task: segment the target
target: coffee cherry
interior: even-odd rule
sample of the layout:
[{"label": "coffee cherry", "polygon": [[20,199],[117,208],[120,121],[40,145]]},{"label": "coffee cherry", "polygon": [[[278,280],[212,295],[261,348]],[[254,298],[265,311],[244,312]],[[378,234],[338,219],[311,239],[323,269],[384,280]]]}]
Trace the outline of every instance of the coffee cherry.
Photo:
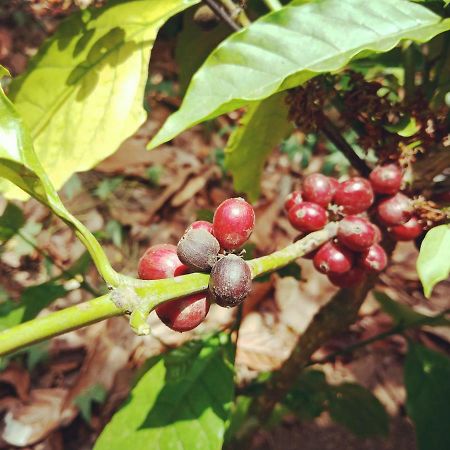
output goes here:
[{"label": "coffee cherry", "polygon": [[408,241],[413,240],[419,237],[423,233],[423,228],[417,217],[413,216],[406,223],[390,227],[389,230],[390,235],[397,241]]},{"label": "coffee cherry", "polygon": [[338,244],[331,242],[327,242],[318,250],[313,259],[313,264],[318,271],[325,274],[332,273],[343,273],[349,271],[353,264],[354,257],[351,251]]},{"label": "coffee cherry", "polygon": [[[172,330],[181,332],[193,329],[201,323],[207,315],[210,306],[205,293],[191,295],[167,302],[155,308],[156,313],[161,320]],[[147,280],[152,280],[170,278],[185,274],[189,268],[180,261],[177,255],[177,250],[174,245],[166,244],[151,246],[144,254],[139,262],[138,269],[139,278]]]},{"label": "coffee cherry", "polygon": [[315,203],[309,202],[302,202],[290,208],[288,215],[291,225],[298,230],[304,232],[309,232],[322,229],[326,224],[328,220],[326,210]]},{"label": "coffee cherry", "polygon": [[215,212],[213,220],[213,233],[224,250],[233,250],[242,246],[248,239],[253,230],[255,223],[255,214],[251,205],[241,198],[230,198],[221,203]]},{"label": "coffee cherry", "polygon": [[400,192],[396,194],[380,201],[377,207],[377,212],[380,219],[385,225],[396,225],[405,223],[412,217],[412,207],[410,199]]},{"label": "coffee cherry", "polygon": [[205,293],[198,293],[165,303],[155,308],[157,314],[159,318],[163,323],[174,331],[183,332],[191,330],[197,327],[204,319],[209,312],[210,304],[207,300]]},{"label": "coffee cherry", "polygon": [[402,181],[402,172],[400,167],[396,164],[388,164],[386,165],[380,165],[375,167],[370,174],[369,177],[373,189],[376,193],[381,194],[393,194],[397,193],[400,189]]},{"label": "coffee cherry", "polygon": [[166,244],[161,244],[149,247],[140,259],[138,265],[138,277],[145,280],[154,280],[166,278],[170,278],[175,276],[182,275],[188,272],[189,268],[180,261],[177,255],[177,250],[174,245]]},{"label": "coffee cherry", "polygon": [[333,187],[330,181],[329,177],[319,173],[315,173],[307,176],[303,181],[302,185],[302,189],[303,199],[309,202],[313,202],[325,208],[326,208],[331,201],[333,197]]},{"label": "coffee cherry", "polygon": [[374,244],[375,243],[380,243],[383,237],[382,233],[380,229],[376,224],[372,223],[370,223],[374,230],[375,234]]},{"label": "coffee cherry", "polygon": [[297,204],[298,204],[302,202],[302,192],[297,190],[292,192],[286,197],[284,205],[285,212],[289,212],[290,209]]},{"label": "coffee cherry", "polygon": [[213,224],[212,223],[207,221],[200,220],[198,221],[194,221],[186,230],[186,232],[192,229],[203,229],[207,231],[212,234],[213,226]]},{"label": "coffee cherry", "polygon": [[387,255],[384,249],[378,244],[374,244],[359,255],[357,262],[360,267],[368,271],[377,272],[383,271],[387,264],[388,260]]},{"label": "coffee cherry", "polygon": [[372,205],[374,198],[374,194],[370,182],[360,177],[354,177],[341,183],[340,184],[334,196],[334,201],[337,205],[341,206],[344,213],[349,214],[356,214],[364,212]]},{"label": "coffee cherry", "polygon": [[348,271],[344,273],[332,273],[328,274],[328,278],[331,283],[339,287],[344,288],[350,288],[355,286],[361,283],[365,279],[365,274],[364,270],[358,267],[354,267]]},{"label": "coffee cherry", "polygon": [[215,263],[220,249],[219,243],[213,235],[204,229],[191,229],[184,234],[177,246],[177,253],[180,261],[187,265],[194,270],[203,271],[209,271]]},{"label": "coffee cherry", "polygon": [[251,270],[247,263],[240,257],[233,254],[229,254],[218,261],[214,266],[212,270],[209,285],[209,289],[212,299],[219,305],[223,307],[233,307],[239,305],[251,291]]},{"label": "coffee cherry", "polygon": [[328,179],[331,185],[331,189],[333,198],[340,184],[338,180],[336,178],[330,177]]},{"label": "coffee cherry", "polygon": [[340,243],[355,251],[363,251],[372,245],[375,241],[376,234],[375,233],[375,229],[367,219],[353,215],[349,215],[340,221],[338,228],[337,237]]}]

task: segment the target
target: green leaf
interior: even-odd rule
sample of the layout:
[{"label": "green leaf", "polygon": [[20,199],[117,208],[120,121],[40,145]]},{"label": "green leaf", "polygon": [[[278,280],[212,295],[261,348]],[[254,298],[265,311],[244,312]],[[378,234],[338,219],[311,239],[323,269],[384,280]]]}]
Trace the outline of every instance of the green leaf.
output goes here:
[{"label": "green leaf", "polygon": [[374,292],[374,297],[380,304],[384,312],[390,315],[393,319],[395,323],[407,327],[430,325],[437,326],[450,326],[450,321],[444,317],[437,318],[418,313],[408,306],[393,300],[385,294],[380,292]]},{"label": "green leaf", "polygon": [[149,368],[131,391],[130,397],[108,424],[95,444],[95,450],[121,450],[125,448],[148,449],[203,449],[208,450],[221,449],[233,394],[233,368],[231,364],[231,344],[227,335],[219,335],[202,342],[196,342],[151,360]]},{"label": "green leaf", "polygon": [[274,147],[280,143],[293,128],[292,124],[288,120],[288,108],[285,102],[285,94],[281,93],[272,96],[262,102],[256,102],[251,105],[238,126],[231,135],[225,149],[225,167],[233,174],[234,188],[236,192],[243,192],[248,195],[251,201],[256,201],[260,193],[260,181],[265,161]]},{"label": "green leaf", "polygon": [[92,405],[94,402],[99,403],[103,403],[106,398],[107,391],[103,386],[99,384],[91,385],[87,390],[83,392],[74,399],[74,404],[80,409],[80,413],[84,420],[88,423],[91,421],[91,415]]},{"label": "green leaf", "polygon": [[14,326],[25,321],[33,319],[43,309],[59,298],[63,297],[67,291],[61,284],[53,282],[47,282],[42,284],[26,288],[23,292],[19,302],[8,300],[0,305],[0,331]]},{"label": "green leaf", "polygon": [[6,207],[0,219],[0,241],[6,241],[15,235],[20,228],[24,225],[25,221],[23,213],[21,209],[17,206],[9,202]]},{"label": "green leaf", "polygon": [[301,84],[319,73],[336,71],[343,68],[353,58],[366,55],[370,52],[384,52],[394,48],[403,38],[423,42],[450,28],[450,19],[444,20],[423,6],[404,0],[379,0],[375,2],[360,0],[318,0],[306,3],[302,0],[297,0],[277,11],[261,17],[246,28],[233,34],[219,45],[193,77],[180,109],[169,117],[162,128],[149,144],[148,148],[157,147],[193,125],[246,105],[254,101],[260,101],[278,92]]},{"label": "green leaf", "polygon": [[36,155],[33,148],[30,136],[14,106],[6,96],[2,88],[0,86],[0,177],[5,178],[27,193],[52,209],[52,211],[74,229],[78,237],[89,251],[99,271],[106,281],[114,286],[118,284],[118,276],[111,266],[102,248],[90,231],[65,208]]},{"label": "green leaf", "polygon": [[330,415],[333,420],[345,426],[356,435],[362,437],[367,437],[380,435],[385,436],[388,434],[389,422],[389,418],[386,411],[381,403],[372,393],[360,385],[349,383],[344,383],[332,388],[328,397]]},{"label": "green leaf", "polygon": [[444,224],[439,226],[435,227],[428,231],[420,247],[420,253],[417,262],[417,271],[424,289],[425,296],[429,298],[435,285],[439,282],[448,278],[450,271],[450,224]]},{"label": "green leaf", "polygon": [[31,132],[37,154],[54,185],[58,188],[75,172],[89,169],[114,152],[125,139],[137,130],[147,117],[142,103],[147,79],[150,54],[159,28],[173,15],[198,2],[198,0],[139,0],[123,2],[111,1],[103,8],[94,8],[73,13],[44,44],[31,63],[28,71],[12,83],[11,94],[17,108]]},{"label": "green leaf", "polygon": [[407,395],[406,408],[408,413],[415,425],[419,450],[441,450],[450,448],[449,418],[450,414],[450,359],[444,355],[417,344],[410,344],[405,363],[405,383]]},{"label": "green leaf", "polygon": [[119,187],[123,180],[123,177],[115,177],[111,178],[106,178],[101,181],[93,193],[97,196],[102,200],[106,200],[109,196],[112,193]]}]

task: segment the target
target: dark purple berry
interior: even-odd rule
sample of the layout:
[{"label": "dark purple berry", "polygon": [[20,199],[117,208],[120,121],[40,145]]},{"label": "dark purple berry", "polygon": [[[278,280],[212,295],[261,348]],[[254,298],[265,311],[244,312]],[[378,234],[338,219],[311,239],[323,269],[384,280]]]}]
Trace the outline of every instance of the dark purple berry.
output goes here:
[{"label": "dark purple berry", "polygon": [[195,270],[202,271],[209,271],[216,262],[220,247],[218,240],[210,233],[204,229],[192,229],[186,232],[180,240],[177,246],[177,253],[180,260],[182,262]]}]

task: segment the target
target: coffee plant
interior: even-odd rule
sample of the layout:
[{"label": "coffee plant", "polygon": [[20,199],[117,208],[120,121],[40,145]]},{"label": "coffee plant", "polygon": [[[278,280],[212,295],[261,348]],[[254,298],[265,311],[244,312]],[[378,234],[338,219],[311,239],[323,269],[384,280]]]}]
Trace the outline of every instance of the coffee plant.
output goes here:
[{"label": "coffee plant", "polygon": [[[14,311],[19,311],[0,332],[0,355],[9,355],[47,339],[116,316],[126,316],[133,331],[139,335],[152,333],[147,319],[152,310],[165,325],[178,333],[192,330],[203,322],[213,304],[235,311],[235,325],[201,337],[147,362],[128,399],[115,413],[94,444],[94,449],[248,448],[256,430],[279,423],[284,414],[313,418],[324,412],[360,436],[386,435],[389,425],[384,407],[369,391],[355,384],[330,385],[321,371],[308,368],[392,335],[405,335],[408,347],[404,368],[407,413],[414,423],[419,449],[442,450],[449,448],[450,358],[418,343],[412,331],[424,326],[449,326],[448,309],[435,316],[422,315],[376,291],[376,299],[395,323],[390,330],[320,360],[312,359],[315,352],[354,323],[361,305],[387,266],[398,241],[414,241],[420,250],[416,269],[428,300],[435,286],[450,274],[450,51],[450,15],[446,0],[295,0],[291,1],[175,0],[113,0],[86,3],[81,10],[69,1],[57,12],[68,15],[32,58],[26,71],[14,78],[1,66],[0,113],[0,189],[9,202],[0,219],[0,239],[4,244],[24,225],[16,201],[32,197],[47,207],[70,228],[85,247],[105,284],[105,293],[89,301],[37,317],[38,312],[65,293],[45,288],[45,298],[31,309],[32,291]],[[97,238],[62,202],[57,192],[74,173],[89,170],[110,155],[147,119],[144,103],[151,51],[165,29],[176,35],[181,103],[147,144],[149,150],[161,146],[191,127],[226,115],[232,123],[227,133],[224,170],[232,176],[236,196],[217,205],[211,222],[199,219],[188,227],[176,246],[162,242],[147,249],[137,264],[135,277],[116,272]],[[279,369],[234,390],[234,358],[243,306],[258,278],[284,268],[304,256],[339,289],[313,318],[289,356]],[[345,159],[337,177],[324,173],[301,174],[283,204],[285,216],[299,235],[289,246],[257,258],[246,259],[244,247],[258,222],[252,205],[258,201],[265,163],[273,150],[297,134],[325,138]],[[312,152],[325,159],[323,150],[316,146]],[[191,41],[182,33],[191,26]]]}]

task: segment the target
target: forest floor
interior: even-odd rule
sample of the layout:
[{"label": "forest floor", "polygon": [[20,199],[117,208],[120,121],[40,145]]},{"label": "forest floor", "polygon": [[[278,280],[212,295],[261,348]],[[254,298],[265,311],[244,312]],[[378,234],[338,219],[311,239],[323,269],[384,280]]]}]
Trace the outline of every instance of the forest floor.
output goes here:
[{"label": "forest floor", "polygon": [[[196,127],[177,138],[171,143],[151,152],[145,150],[145,144],[179,102],[177,97],[155,88],[148,91],[150,118],[117,152],[91,171],[74,175],[61,191],[64,203],[100,238],[115,269],[136,277],[137,261],[147,247],[159,243],[176,243],[189,223],[197,219],[210,219],[214,208],[223,200],[234,195],[230,178],[224,174],[223,161],[224,135],[239,113],[229,114],[204,127]],[[4,362],[0,376],[0,411],[4,419],[0,429],[0,449],[16,446],[38,450],[89,450],[102,428],[126,397],[136,370],[150,357],[173,348],[206,331],[226,327],[234,321],[233,312],[213,306],[206,321],[195,331],[181,334],[170,331],[151,314],[151,335],[141,338],[132,333],[125,318],[114,318],[35,346],[22,358]],[[405,395],[402,369],[407,342],[402,337],[394,336],[322,365],[330,383],[356,381],[374,392],[392,417],[389,438],[358,439],[323,415],[314,421],[301,423],[290,417],[273,430],[261,431],[254,439],[254,449],[351,450],[411,450],[415,449],[413,429],[404,412]],[[237,380],[241,386],[261,372],[277,369],[289,355],[311,318],[336,290],[326,278],[314,271],[310,261],[300,260],[301,279],[274,274],[261,282],[255,282],[253,292],[245,304],[236,355]],[[19,204],[28,220],[21,235],[14,237],[0,253],[0,298],[17,300],[27,287],[41,284],[72,266],[84,253],[83,247],[68,228],[34,200]],[[255,204],[256,228],[247,247],[247,257],[264,255],[290,243],[297,236],[283,212],[283,199],[298,183],[301,175],[320,170],[328,156],[326,148],[305,160],[304,145],[295,149],[274,151],[265,169],[260,200]],[[444,282],[437,286],[430,302],[424,298],[415,269],[417,249],[410,243],[398,245],[389,268],[381,275],[376,289],[424,314],[431,315],[449,306],[450,282]],[[4,17],[0,30],[0,62],[17,74],[22,72],[30,55],[58,20],[49,21],[48,29],[34,28],[29,32],[13,27]],[[316,354],[316,358],[384,331],[392,326],[392,320],[370,295],[350,330],[332,340]],[[171,42],[155,48],[152,58],[152,86],[161,88],[164,81],[177,77]],[[93,297],[75,279],[63,284],[69,292],[64,298],[59,298],[39,314],[43,315]],[[426,328],[416,334],[419,341],[445,352],[450,352],[449,329]],[[83,277],[95,291],[104,289],[94,267],[89,264]],[[0,196],[0,215],[7,202]],[[24,438],[17,442],[18,433]]]}]

